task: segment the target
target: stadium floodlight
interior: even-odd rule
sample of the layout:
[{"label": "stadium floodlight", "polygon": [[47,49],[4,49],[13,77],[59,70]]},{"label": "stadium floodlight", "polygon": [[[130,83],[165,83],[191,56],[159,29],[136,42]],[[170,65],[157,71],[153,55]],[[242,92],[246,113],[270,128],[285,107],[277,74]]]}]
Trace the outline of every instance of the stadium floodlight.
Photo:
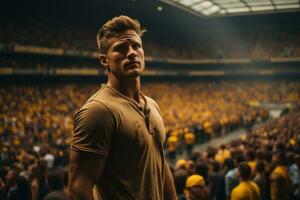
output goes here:
[{"label": "stadium floodlight", "polygon": [[220,10],[220,7],[216,5],[214,5],[210,7],[209,8],[202,11],[203,14],[206,15],[210,15]]},{"label": "stadium floodlight", "polygon": [[171,5],[189,12],[196,15],[201,16],[216,16],[244,14],[266,13],[272,13],[286,11],[299,11],[300,5],[300,0],[160,0]]},{"label": "stadium floodlight", "polygon": [[255,6],[251,7],[251,10],[254,11],[263,11],[270,10],[274,10],[274,6]]},{"label": "stadium floodlight", "polygon": [[220,14],[225,14],[226,12],[226,10],[222,9],[220,10]]},{"label": "stadium floodlight", "polygon": [[215,5],[211,7],[206,10],[210,12],[210,13],[214,13],[220,10],[220,7],[216,5]]},{"label": "stadium floodlight", "polygon": [[294,4],[290,4],[286,5],[276,5],[276,8],[279,9],[295,9],[300,8],[300,5]]},{"label": "stadium floodlight", "polygon": [[159,12],[163,11],[163,7],[161,6],[157,6],[156,10]]},{"label": "stadium floodlight", "polygon": [[201,3],[202,6],[206,8],[211,6],[212,4],[213,3],[209,1],[205,1]]},{"label": "stadium floodlight", "polygon": [[202,10],[207,8],[213,5],[212,2],[208,1],[204,1],[200,3],[192,6],[191,8],[197,11],[202,11]]},{"label": "stadium floodlight", "polygon": [[231,8],[235,8],[246,7],[244,3],[240,2],[234,2],[230,3],[225,3],[220,6],[224,8],[224,9]]},{"label": "stadium floodlight", "polygon": [[227,11],[229,13],[237,13],[246,12],[250,12],[250,9],[247,7],[240,7],[238,8],[228,8]]},{"label": "stadium floodlight", "polygon": [[299,1],[297,0],[273,0],[275,4],[294,4],[298,3],[299,5]]},{"label": "stadium floodlight", "polygon": [[189,7],[197,3],[204,1],[205,0],[178,0],[179,4],[180,2],[181,4],[186,6]]},{"label": "stadium floodlight", "polygon": [[261,1],[255,0],[246,0],[248,1],[244,1],[248,4],[246,5],[253,6],[263,6],[270,5],[270,0],[259,0]]}]

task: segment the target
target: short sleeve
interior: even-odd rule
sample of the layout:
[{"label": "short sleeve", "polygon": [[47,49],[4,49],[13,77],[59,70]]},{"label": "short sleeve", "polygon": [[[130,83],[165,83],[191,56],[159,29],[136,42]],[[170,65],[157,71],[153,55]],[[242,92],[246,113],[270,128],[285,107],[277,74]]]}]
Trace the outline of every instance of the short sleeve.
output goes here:
[{"label": "short sleeve", "polygon": [[90,101],[83,106],[75,115],[74,120],[74,128],[71,145],[71,149],[75,151],[79,151],[95,153],[105,157],[109,156],[109,152],[115,129],[115,122],[112,114],[108,108],[102,103],[97,101]]}]

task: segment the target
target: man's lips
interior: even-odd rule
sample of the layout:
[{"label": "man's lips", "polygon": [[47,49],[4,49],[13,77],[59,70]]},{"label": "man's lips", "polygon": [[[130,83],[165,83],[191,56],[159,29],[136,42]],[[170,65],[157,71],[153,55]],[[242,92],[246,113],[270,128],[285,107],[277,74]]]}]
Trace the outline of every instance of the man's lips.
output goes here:
[{"label": "man's lips", "polygon": [[133,62],[126,63],[125,66],[126,67],[130,68],[134,68],[140,65],[140,62],[138,61],[131,61]]}]

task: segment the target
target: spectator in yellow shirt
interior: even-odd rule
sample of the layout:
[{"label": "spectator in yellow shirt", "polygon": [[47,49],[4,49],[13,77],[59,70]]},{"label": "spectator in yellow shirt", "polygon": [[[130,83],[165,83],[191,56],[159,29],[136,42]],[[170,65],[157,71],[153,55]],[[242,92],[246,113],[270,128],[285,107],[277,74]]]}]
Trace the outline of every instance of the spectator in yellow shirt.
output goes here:
[{"label": "spectator in yellow shirt", "polygon": [[187,131],[184,135],[185,148],[186,148],[187,155],[191,155],[192,154],[193,146],[195,142],[195,137],[194,133],[188,132]]},{"label": "spectator in yellow shirt", "polygon": [[203,177],[199,175],[194,174],[194,175],[189,176],[186,181],[186,188],[184,192],[184,197],[185,195],[186,200],[206,200],[208,197],[207,191],[205,185],[205,181]]},{"label": "spectator in yellow shirt", "polygon": [[273,154],[273,163],[275,167],[270,176],[271,188],[271,200],[289,200],[290,198],[290,193],[291,183],[287,167],[286,166],[286,160],[285,153],[282,151],[275,151]]},{"label": "spectator in yellow shirt", "polygon": [[255,174],[256,162],[256,154],[254,150],[251,149],[247,151],[248,166],[249,165],[251,169],[251,176],[252,178]]},{"label": "spectator in yellow shirt", "polygon": [[178,142],[178,137],[177,137],[173,135],[169,137],[168,137],[166,142],[167,148],[168,157],[170,161],[174,161],[176,157]]},{"label": "spectator in yellow shirt", "polygon": [[249,165],[245,162],[244,162],[240,164],[238,168],[238,175],[240,179],[240,182],[238,186],[234,188],[231,194],[231,200],[261,200],[261,196],[259,188],[256,183],[250,180],[251,173],[251,169]]},{"label": "spectator in yellow shirt", "polygon": [[226,146],[223,144],[222,144],[217,152],[215,156],[215,160],[221,164],[222,166],[224,162],[227,159],[231,158],[231,153],[227,148],[226,150]]}]

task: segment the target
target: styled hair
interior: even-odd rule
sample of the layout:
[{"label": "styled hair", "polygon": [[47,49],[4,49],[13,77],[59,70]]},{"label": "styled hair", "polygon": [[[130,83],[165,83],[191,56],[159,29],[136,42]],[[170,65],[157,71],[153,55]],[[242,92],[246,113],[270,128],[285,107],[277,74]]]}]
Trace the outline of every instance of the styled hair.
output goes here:
[{"label": "styled hair", "polygon": [[254,161],[256,157],[256,152],[253,150],[248,150],[247,153],[248,158],[250,161]]},{"label": "styled hair", "polygon": [[249,165],[248,166],[247,162],[243,162],[239,164],[238,168],[239,174],[240,172],[240,177],[244,180],[249,180],[249,179],[251,175],[251,169]]},{"label": "styled hair", "polygon": [[98,48],[101,54],[106,54],[110,45],[110,41],[111,39],[116,37],[124,32],[124,31],[131,30],[135,31],[138,35],[138,36],[142,37],[144,32],[147,30],[143,28],[142,29],[140,22],[137,20],[127,16],[123,15],[117,17],[115,17],[108,21],[98,30],[97,37],[96,36]]},{"label": "styled hair", "polygon": [[259,161],[258,163],[257,161],[256,167],[256,171],[259,172],[264,172],[265,170],[265,163],[263,161]]}]

